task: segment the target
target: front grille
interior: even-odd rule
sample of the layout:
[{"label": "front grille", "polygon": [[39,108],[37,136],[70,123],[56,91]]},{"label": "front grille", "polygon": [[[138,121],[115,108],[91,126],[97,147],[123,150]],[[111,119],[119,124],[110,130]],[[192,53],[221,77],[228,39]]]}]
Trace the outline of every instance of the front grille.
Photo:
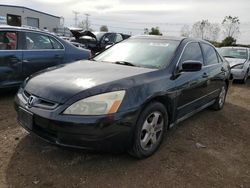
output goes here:
[{"label": "front grille", "polygon": [[[35,107],[46,109],[47,109],[51,110],[56,108],[58,105],[59,104],[48,100],[46,100],[42,98],[35,96],[37,98],[36,102],[32,105]],[[28,103],[29,98],[33,95],[28,92],[24,90],[23,92],[23,96],[25,100],[26,103]]]}]

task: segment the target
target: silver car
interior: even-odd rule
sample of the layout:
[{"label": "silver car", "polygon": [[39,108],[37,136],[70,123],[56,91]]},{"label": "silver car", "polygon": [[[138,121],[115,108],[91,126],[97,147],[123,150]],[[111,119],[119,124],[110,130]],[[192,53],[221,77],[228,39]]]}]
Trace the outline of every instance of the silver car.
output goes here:
[{"label": "silver car", "polygon": [[231,70],[231,73],[234,80],[239,80],[245,83],[250,73],[249,69],[250,65],[250,52],[249,48],[243,47],[221,47],[219,51],[222,56],[229,62]]}]

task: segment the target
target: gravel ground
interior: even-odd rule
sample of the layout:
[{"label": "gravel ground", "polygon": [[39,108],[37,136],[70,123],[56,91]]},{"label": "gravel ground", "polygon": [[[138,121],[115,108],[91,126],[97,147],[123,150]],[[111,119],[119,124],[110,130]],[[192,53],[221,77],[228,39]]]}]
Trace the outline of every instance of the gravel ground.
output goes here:
[{"label": "gravel ground", "polygon": [[0,187],[72,187],[98,187],[102,188],[111,187],[128,188],[139,187],[232,187],[236,187],[243,188],[250,187],[250,79],[246,85],[238,84],[233,84],[230,88],[225,106],[223,110],[217,112],[209,110],[205,110],[201,112],[181,123],[175,128],[168,132],[164,141],[158,152],[153,156],[144,160],[137,160],[126,154],[117,154],[99,153],[80,150],[74,150],[56,147],[28,134],[16,123],[16,114],[13,108],[13,102],[14,92],[8,92],[4,94],[0,94]]}]

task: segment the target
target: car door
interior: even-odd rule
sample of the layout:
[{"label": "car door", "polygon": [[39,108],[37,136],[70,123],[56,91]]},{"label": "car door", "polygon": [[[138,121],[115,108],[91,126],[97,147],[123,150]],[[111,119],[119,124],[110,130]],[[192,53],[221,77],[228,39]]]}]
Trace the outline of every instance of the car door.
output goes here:
[{"label": "car door", "polygon": [[190,42],[192,43],[188,43],[184,49],[183,54],[182,54],[178,64],[177,67],[179,71],[179,75],[177,79],[176,80],[176,85],[178,89],[179,92],[177,102],[177,119],[178,119],[198,108],[205,104],[204,97],[206,94],[206,78],[204,78],[204,72],[202,68],[200,71],[194,72],[182,72],[181,69],[182,63],[186,61],[198,61],[202,63],[203,63],[203,57],[202,52],[200,46],[198,42]]},{"label": "car door", "polygon": [[26,77],[34,73],[49,67],[57,65],[62,63],[63,61],[65,51],[63,45],[53,37],[52,36],[40,33],[32,32],[24,32],[23,34],[25,46],[24,45],[23,56],[23,73],[25,77]]},{"label": "car door", "polygon": [[219,56],[217,52],[214,47],[209,44],[205,43],[202,42],[201,45],[203,53],[204,59],[204,64],[203,69],[204,73],[204,77],[207,77],[206,83],[207,87],[206,96],[207,94],[207,102],[211,101],[212,100],[216,97],[218,96],[219,92],[221,87],[224,82],[226,71],[223,67],[223,61]]},{"label": "car door", "polygon": [[11,86],[19,85],[21,83],[22,79],[22,52],[19,48],[19,33],[16,31],[10,31],[0,30],[0,88]]}]

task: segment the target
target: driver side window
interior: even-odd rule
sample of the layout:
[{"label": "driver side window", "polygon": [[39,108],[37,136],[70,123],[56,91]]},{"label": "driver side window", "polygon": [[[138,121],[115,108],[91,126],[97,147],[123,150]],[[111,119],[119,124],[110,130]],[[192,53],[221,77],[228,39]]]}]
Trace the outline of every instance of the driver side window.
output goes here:
[{"label": "driver side window", "polygon": [[186,47],[182,55],[180,62],[180,67],[182,63],[186,61],[201,61],[199,62],[203,63],[203,58],[200,46],[198,42],[191,42],[193,43],[189,43]]}]

